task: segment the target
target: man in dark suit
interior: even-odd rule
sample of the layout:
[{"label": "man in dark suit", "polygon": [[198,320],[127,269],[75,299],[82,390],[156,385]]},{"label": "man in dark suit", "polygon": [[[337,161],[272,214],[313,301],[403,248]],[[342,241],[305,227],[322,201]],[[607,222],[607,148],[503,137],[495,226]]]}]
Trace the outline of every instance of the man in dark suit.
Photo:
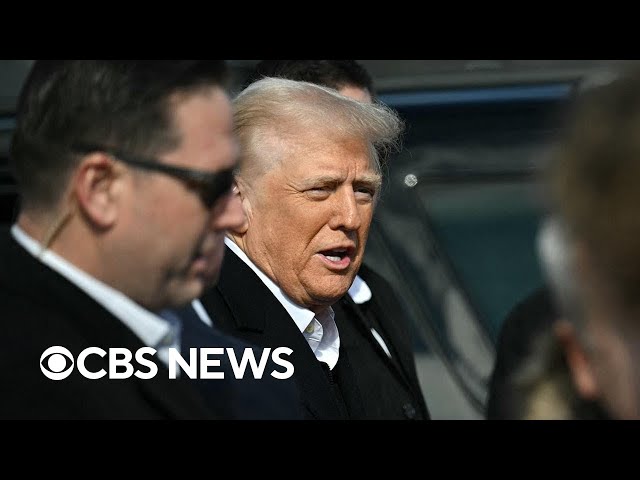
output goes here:
[{"label": "man in dark suit", "polygon": [[201,299],[216,326],[255,344],[274,346],[286,345],[293,349],[291,357],[304,408],[309,418],[429,418],[416,377],[408,334],[404,328],[393,324],[399,309],[384,310],[380,308],[382,296],[371,301],[371,293],[364,282],[360,285],[360,298],[367,306],[356,306],[352,298],[347,296],[346,304],[331,308],[350,288],[360,265],[375,203],[379,194],[381,153],[398,137],[401,125],[399,119],[386,108],[368,103],[354,102],[330,90],[296,82],[270,79],[256,82],[236,98],[236,127],[241,143],[241,168],[237,175],[237,190],[249,219],[241,229],[235,229],[226,243],[230,250],[224,263],[220,284]]},{"label": "man in dark suit", "polygon": [[[367,265],[365,260],[347,294],[333,306],[339,330],[356,328],[362,331],[355,338],[359,338],[361,346],[352,345],[363,357],[360,363],[377,364],[377,379],[366,379],[358,377],[363,389],[367,391],[367,386],[379,384],[395,393],[387,395],[372,394],[365,397],[374,400],[369,406],[370,418],[385,417],[385,412],[394,412],[408,418],[428,418],[429,414],[421,390],[417,375],[409,330],[409,319],[403,314],[404,310],[391,284]],[[373,79],[367,70],[355,60],[264,60],[259,62],[245,83],[246,86],[264,77],[275,77],[308,82],[331,88],[346,96],[362,102],[372,102],[375,98]],[[392,356],[388,343],[396,350]],[[385,381],[381,382],[381,377],[387,377]],[[392,404],[384,405],[388,400]],[[401,394],[404,398],[398,401]]]},{"label": "man in dark suit", "polygon": [[[183,341],[193,335],[188,324],[161,317],[157,312],[186,304],[216,282],[224,252],[223,238],[227,229],[240,227],[245,220],[238,199],[231,195],[232,171],[237,161],[237,147],[232,130],[231,106],[225,90],[226,66],[219,61],[53,61],[36,61],[21,94],[10,159],[21,195],[21,209],[15,226],[0,235],[0,299],[3,329],[0,368],[4,391],[0,397],[0,417],[35,419],[204,419],[221,417],[214,404],[208,404],[184,373],[172,379],[168,366]],[[209,336],[187,346],[216,346],[221,337],[208,330]]]}]

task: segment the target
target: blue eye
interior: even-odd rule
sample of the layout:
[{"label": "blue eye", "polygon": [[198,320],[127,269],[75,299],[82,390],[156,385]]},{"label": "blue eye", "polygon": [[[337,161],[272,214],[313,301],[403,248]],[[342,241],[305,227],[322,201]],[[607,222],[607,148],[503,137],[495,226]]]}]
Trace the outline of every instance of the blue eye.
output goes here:
[{"label": "blue eye", "polygon": [[41,356],[40,361],[40,367],[43,374],[48,378],[52,380],[61,380],[68,377],[72,372],[74,365],[74,360],[70,351],[64,347],[58,346],[53,346],[46,349]]}]

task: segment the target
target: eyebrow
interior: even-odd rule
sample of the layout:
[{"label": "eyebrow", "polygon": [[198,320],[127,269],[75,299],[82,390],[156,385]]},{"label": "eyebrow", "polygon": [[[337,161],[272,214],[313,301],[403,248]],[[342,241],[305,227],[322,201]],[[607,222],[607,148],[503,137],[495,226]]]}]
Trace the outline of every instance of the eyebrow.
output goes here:
[{"label": "eyebrow", "polygon": [[375,173],[369,173],[361,176],[360,178],[356,178],[354,183],[359,184],[365,184],[375,186],[378,190],[382,183],[382,175]]},{"label": "eyebrow", "polygon": [[[303,180],[302,184],[304,187],[308,187],[319,184],[324,184],[322,185],[331,184],[342,183],[340,179],[335,176],[329,175],[325,175],[321,176],[315,177]],[[381,187],[382,179],[381,175],[374,173],[367,173],[356,178],[353,183],[359,185],[370,185],[377,188]]]}]

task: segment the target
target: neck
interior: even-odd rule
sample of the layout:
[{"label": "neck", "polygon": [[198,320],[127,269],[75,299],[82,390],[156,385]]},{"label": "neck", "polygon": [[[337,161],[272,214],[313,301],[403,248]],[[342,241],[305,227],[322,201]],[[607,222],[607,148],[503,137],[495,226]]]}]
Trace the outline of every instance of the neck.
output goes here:
[{"label": "neck", "polygon": [[246,254],[246,249],[244,243],[244,236],[242,236],[235,234],[231,232],[227,232],[227,233],[226,237],[229,239],[236,245]]},{"label": "neck", "polygon": [[97,242],[92,241],[95,237],[86,231],[87,227],[72,210],[58,212],[54,215],[48,214],[39,214],[31,212],[21,212],[17,221],[18,226],[27,234],[43,246],[92,276],[102,281],[106,281],[104,270],[101,266],[100,260],[101,256],[97,248]]},{"label": "neck", "polygon": [[325,316],[329,314],[330,306],[322,305],[324,306],[315,306],[307,307],[317,315],[315,316]]}]

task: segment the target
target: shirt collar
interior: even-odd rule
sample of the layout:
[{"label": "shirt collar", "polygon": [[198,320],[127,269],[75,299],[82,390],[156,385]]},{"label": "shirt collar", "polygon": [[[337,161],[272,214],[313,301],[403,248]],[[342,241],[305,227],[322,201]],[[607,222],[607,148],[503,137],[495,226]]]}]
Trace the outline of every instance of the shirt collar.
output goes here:
[{"label": "shirt collar", "polygon": [[372,293],[370,289],[364,280],[360,277],[357,274],[352,284],[348,291],[349,296],[351,297],[356,304],[362,304],[368,301],[372,298]]},{"label": "shirt collar", "polygon": [[64,277],[83,291],[127,326],[145,345],[155,348],[169,335],[173,333],[171,323],[142,307],[123,294],[81,270],[60,256],[48,249],[43,249],[42,245],[30,236],[15,223],[10,230],[14,239],[33,256]]},{"label": "shirt collar", "polygon": [[238,246],[229,238],[225,236],[225,243],[233,253],[237,255],[241,260],[251,268],[283,306],[292,318],[300,331],[303,332],[315,316],[314,312],[295,303],[282,291],[282,289],[258,268],[239,246]]}]

